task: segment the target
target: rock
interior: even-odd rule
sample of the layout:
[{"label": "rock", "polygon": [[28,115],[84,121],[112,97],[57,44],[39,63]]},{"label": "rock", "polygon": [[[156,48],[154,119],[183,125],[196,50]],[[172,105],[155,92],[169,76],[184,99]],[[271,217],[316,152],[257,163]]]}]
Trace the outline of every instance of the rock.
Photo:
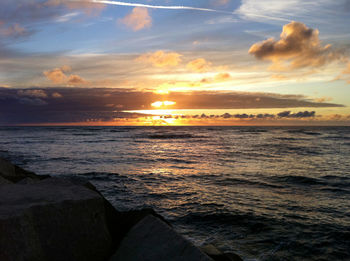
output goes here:
[{"label": "rock", "polygon": [[200,249],[205,253],[210,256],[222,255],[223,253],[219,250],[213,245],[212,244],[208,244],[208,245],[201,246]]},{"label": "rock", "polygon": [[21,180],[25,178],[30,178],[34,180],[41,180],[46,178],[50,176],[46,175],[36,175],[35,173],[27,171],[17,166],[12,164],[4,159],[0,158],[0,176],[14,183],[16,183]]},{"label": "rock", "polygon": [[120,245],[116,252],[109,261],[149,261],[154,260],[169,261],[192,260],[201,261],[199,260],[207,261],[212,260],[190,242],[178,234],[173,229],[160,219],[152,215],[147,215],[133,227],[130,230],[120,244]]},{"label": "rock", "polygon": [[32,184],[37,182],[41,180],[34,179],[27,177],[25,178],[24,178],[17,182],[17,184]]},{"label": "rock", "polygon": [[15,166],[10,163],[7,161],[1,158],[0,159],[0,176],[4,177],[8,177],[15,176]]},{"label": "rock", "polygon": [[211,244],[207,244],[209,245],[202,246],[200,249],[215,261],[243,261],[243,259],[241,257],[234,253],[224,253],[222,252],[213,245]]},{"label": "rock", "polygon": [[6,179],[1,176],[0,177],[0,185],[11,184],[12,184],[12,182]]},{"label": "rock", "polygon": [[100,261],[109,259],[111,251],[111,237],[106,223],[104,199],[98,193],[69,181],[56,178],[50,178],[31,184],[19,184],[1,185],[0,190],[0,260],[12,261],[31,260],[36,261],[49,260],[55,261],[68,260]]}]

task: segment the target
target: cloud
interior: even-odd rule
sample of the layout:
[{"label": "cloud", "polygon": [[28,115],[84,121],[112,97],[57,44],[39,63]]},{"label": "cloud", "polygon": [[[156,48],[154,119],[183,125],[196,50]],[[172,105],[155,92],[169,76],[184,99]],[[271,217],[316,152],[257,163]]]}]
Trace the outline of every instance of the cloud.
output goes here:
[{"label": "cloud", "polygon": [[42,5],[50,7],[64,6],[69,9],[80,9],[84,11],[85,13],[90,15],[93,14],[98,14],[101,10],[105,8],[106,5],[102,4],[104,3],[99,3],[93,2],[90,0],[73,0],[75,1],[69,0],[48,0]]},{"label": "cloud", "polygon": [[80,13],[78,12],[70,12],[72,13],[68,13],[61,16],[57,18],[56,19],[55,21],[60,23],[64,23],[70,21],[74,18],[80,15]]},{"label": "cloud", "polygon": [[328,102],[333,100],[333,98],[331,97],[322,97],[314,99],[315,102],[320,102],[320,103],[324,102]]},{"label": "cloud", "polygon": [[346,69],[341,73],[345,74],[350,74],[350,61],[347,65]]},{"label": "cloud", "polygon": [[209,71],[211,68],[212,63],[208,61],[203,58],[200,58],[193,60],[188,63],[186,67],[190,70],[192,71],[201,73]]},{"label": "cloud", "polygon": [[5,23],[4,22],[0,22],[0,35],[7,37],[13,37],[15,38],[27,36],[31,34],[31,32],[29,32],[23,27],[20,24],[16,23],[9,25],[5,25]]},{"label": "cloud", "polygon": [[277,114],[277,116],[281,118],[306,118],[315,117],[315,111],[304,111],[296,113],[291,113],[291,111],[284,111]]},{"label": "cloud", "polygon": [[69,86],[70,85],[76,86],[78,85],[87,84],[87,81],[86,81],[81,77],[79,75],[75,75],[73,74],[71,75],[70,75],[67,82]]},{"label": "cloud", "polygon": [[68,78],[65,74],[65,71],[62,66],[61,68],[56,68],[52,70],[48,71],[44,71],[43,74],[50,80],[54,83],[56,84],[60,84],[66,82]]},{"label": "cloud", "polygon": [[161,50],[151,53],[143,54],[136,59],[136,61],[145,63],[149,63],[156,67],[170,67],[177,66],[181,61],[181,54],[174,52],[165,52]]},{"label": "cloud", "polygon": [[219,73],[213,77],[207,77],[202,79],[201,82],[202,83],[213,83],[227,81],[231,79],[232,78],[230,74],[228,73]]},{"label": "cloud", "polygon": [[[9,0],[1,0],[0,5],[0,36],[11,38],[27,37],[38,31],[32,28],[39,28],[38,26],[40,22],[57,21],[66,21],[79,14],[78,12],[68,13],[66,12],[73,9],[80,9],[86,14],[94,14],[99,12],[103,9],[105,5],[97,3],[93,3],[89,0],[15,0],[17,1]],[[0,41],[4,39],[0,39]]]},{"label": "cloud", "polygon": [[336,79],[339,80],[337,79],[341,79],[346,80],[350,85],[350,62],[348,62],[346,66],[346,67]]},{"label": "cloud", "polygon": [[29,98],[23,97],[25,98],[22,98],[18,100],[20,104],[32,106],[40,106],[47,105],[47,102],[39,98]]},{"label": "cloud", "polygon": [[51,97],[56,98],[62,98],[63,97],[59,92],[55,92],[51,94]]},{"label": "cloud", "polygon": [[295,18],[311,21],[324,22],[326,18],[333,17],[333,19],[338,12],[330,12],[339,8],[344,9],[344,1],[324,0],[318,0],[317,3],[313,0],[292,0],[288,1],[272,0],[242,0],[239,8],[234,12],[245,19],[262,22],[268,22],[279,23],[282,21],[290,21]]},{"label": "cloud", "polygon": [[39,98],[47,98],[48,96],[44,90],[39,89],[36,89],[32,90],[20,90],[16,93],[20,96],[25,96]]},{"label": "cloud", "polygon": [[63,67],[52,69],[54,70],[44,71],[43,73],[47,78],[55,84],[63,84],[76,86],[78,85],[87,84],[88,82],[80,76],[75,74],[71,74],[67,77],[66,73],[71,71],[71,67],[67,65],[61,66]]},{"label": "cloud", "polygon": [[252,45],[249,50],[249,53],[253,55],[258,59],[271,61],[275,64],[271,69],[287,69],[285,68],[293,69],[305,67],[318,67],[341,58],[340,54],[332,50],[331,45],[322,46],[322,45],[319,39],[319,30],[308,28],[305,24],[294,21],[283,26],[283,30],[280,35],[280,39],[276,40],[272,38],[266,40]]},{"label": "cloud", "polygon": [[135,7],[130,14],[127,15],[123,18],[117,21],[125,25],[135,31],[139,31],[140,30],[151,27],[152,23],[152,19],[149,13],[147,8],[139,7]]}]

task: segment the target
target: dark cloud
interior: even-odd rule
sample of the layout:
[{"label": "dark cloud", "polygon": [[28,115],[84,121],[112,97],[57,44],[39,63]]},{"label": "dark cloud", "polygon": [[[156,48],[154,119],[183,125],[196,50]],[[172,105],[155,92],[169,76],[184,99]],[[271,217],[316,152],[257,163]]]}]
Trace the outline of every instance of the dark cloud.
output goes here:
[{"label": "dark cloud", "polygon": [[[158,94],[151,92],[143,92],[132,90],[97,88],[72,88],[20,89],[0,88],[0,124],[12,123],[69,122],[78,122],[85,121],[89,119],[97,119],[110,120],[117,117],[130,117],[131,115],[121,111],[156,109],[150,105],[156,101],[175,101],[176,104],[161,108],[182,109],[240,109],[283,108],[312,107],[342,107],[342,105],[329,103],[320,103],[311,101],[302,96],[294,95],[284,95],[260,93],[251,93],[229,92],[230,93],[210,92],[172,93],[165,95]],[[245,114],[238,114],[232,115],[228,113],[220,116],[223,118],[235,118],[242,119],[275,117],[269,114],[261,114],[257,115]],[[284,112],[277,117],[301,118],[314,116],[314,112],[302,112],[293,114],[290,112]],[[196,118],[212,118],[217,116],[201,114]]]},{"label": "dark cloud", "polygon": [[315,117],[315,111],[306,111],[295,113],[291,113],[291,111],[284,111],[279,113],[278,112],[277,116],[283,118],[304,118]]},{"label": "dark cloud", "polygon": [[244,113],[240,114],[235,114],[225,113],[221,115],[211,115],[209,116],[203,113],[204,114],[198,115],[183,115],[179,116],[179,115],[174,116],[170,115],[163,115],[160,117],[166,119],[170,118],[197,119],[210,119],[214,118],[231,119],[265,119],[286,118],[306,118],[315,117],[316,115],[315,111],[302,111],[295,113],[291,113],[291,111],[284,111],[274,115],[276,114],[248,114]]}]

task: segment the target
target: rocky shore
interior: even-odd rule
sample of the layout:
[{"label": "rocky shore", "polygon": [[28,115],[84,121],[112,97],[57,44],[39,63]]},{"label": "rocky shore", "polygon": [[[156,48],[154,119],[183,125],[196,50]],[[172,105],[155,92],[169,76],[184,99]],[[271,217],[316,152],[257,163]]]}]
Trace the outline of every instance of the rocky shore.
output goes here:
[{"label": "rocky shore", "polygon": [[123,212],[117,211],[101,194],[92,184],[85,180],[77,178],[61,178],[37,175],[0,158],[0,261],[63,261],[128,261],[157,260],[155,261],[203,260],[238,261],[242,260],[239,256],[233,253],[223,253],[212,245],[197,247],[176,232],[166,220],[151,209],[146,209]]}]

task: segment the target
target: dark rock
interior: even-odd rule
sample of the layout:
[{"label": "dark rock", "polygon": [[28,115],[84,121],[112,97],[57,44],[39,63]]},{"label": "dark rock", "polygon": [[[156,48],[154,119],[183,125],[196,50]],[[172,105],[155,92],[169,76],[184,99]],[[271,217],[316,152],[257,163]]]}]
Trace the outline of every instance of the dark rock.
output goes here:
[{"label": "dark rock", "polygon": [[202,252],[190,242],[185,239],[174,231],[173,229],[160,219],[152,215],[147,215],[133,227],[131,229],[121,243],[115,254],[111,257],[110,261],[145,261],[156,260],[167,261],[194,260],[198,261],[203,260],[207,261],[211,260],[207,255]]},{"label": "dark rock", "polygon": [[124,212],[120,212],[112,218],[114,219],[112,220],[118,220],[118,228],[113,234],[117,235],[116,239],[118,244],[124,238],[131,228],[135,225],[141,220],[147,216],[150,215],[157,217],[170,226],[170,225],[163,217],[156,213],[153,209],[149,208],[138,210],[133,210]]},{"label": "dark rock", "polygon": [[50,176],[47,175],[36,175],[35,173],[27,171],[17,166],[12,164],[4,159],[0,158],[0,176],[14,183],[26,178],[30,178],[34,180],[41,180],[46,178]]},{"label": "dark rock", "polygon": [[69,181],[56,178],[50,178],[31,184],[20,184],[4,185],[0,187],[0,260],[12,261],[23,260],[33,261],[48,260],[75,260],[94,261],[105,260],[110,256],[111,238],[105,220],[105,213],[104,200],[98,193]]}]

